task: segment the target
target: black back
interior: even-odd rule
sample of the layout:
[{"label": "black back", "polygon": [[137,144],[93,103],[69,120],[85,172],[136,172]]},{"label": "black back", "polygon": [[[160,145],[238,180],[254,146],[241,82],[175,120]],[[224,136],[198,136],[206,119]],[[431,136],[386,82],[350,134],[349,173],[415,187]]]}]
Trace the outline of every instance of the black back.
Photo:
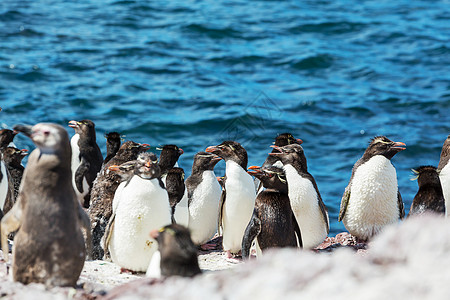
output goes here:
[{"label": "black back", "polygon": [[441,183],[437,172],[435,167],[431,166],[422,166],[413,171],[418,175],[418,181],[419,189],[413,200],[408,216],[414,215],[421,214],[425,212],[431,212],[443,215],[445,214],[445,200],[443,194]]}]

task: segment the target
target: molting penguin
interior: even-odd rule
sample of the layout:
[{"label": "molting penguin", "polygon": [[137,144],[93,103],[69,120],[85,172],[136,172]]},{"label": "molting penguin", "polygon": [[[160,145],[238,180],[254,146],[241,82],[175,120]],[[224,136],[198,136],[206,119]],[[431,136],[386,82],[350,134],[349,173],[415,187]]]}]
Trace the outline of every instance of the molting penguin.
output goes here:
[{"label": "molting penguin", "polygon": [[21,165],[22,160],[28,153],[26,149],[22,150],[18,149],[14,147],[6,147],[2,152],[4,161],[10,178],[13,190],[12,197],[10,197],[11,201],[6,201],[4,207],[4,213],[7,213],[11,209],[17,198],[21,181],[23,176],[24,168],[22,164]]},{"label": "molting penguin", "polygon": [[129,161],[136,160],[139,154],[145,151],[149,148],[149,144],[141,144],[130,141],[126,141],[120,148],[116,154],[104,167],[100,172],[94,182],[91,192],[91,204],[88,211],[91,222],[93,245],[93,259],[102,259],[104,253],[101,242],[103,236],[107,225],[112,213],[112,205],[115,193],[121,181],[121,176],[116,173],[109,170],[108,167],[112,165],[120,165]]},{"label": "molting penguin", "polygon": [[281,159],[287,180],[289,195],[291,206],[301,231],[303,244],[303,248],[310,249],[316,247],[324,240],[329,232],[329,221],[327,208],[323,202],[314,178],[307,170],[307,163],[302,146],[295,144],[291,144],[283,147],[272,146],[280,152],[272,152],[271,155],[276,155]]},{"label": "molting penguin", "polygon": [[221,222],[223,230],[223,248],[226,252],[228,258],[232,258],[232,254],[237,254],[241,249],[242,239],[246,228],[251,218],[255,202],[256,194],[252,177],[246,171],[248,159],[246,150],[238,143],[234,141],[223,141],[220,145],[207,147],[206,151],[217,155],[224,159],[226,163],[226,177],[224,181],[224,190],[222,196],[222,205]]},{"label": "molting penguin", "polygon": [[[242,243],[242,258],[248,258],[250,254],[250,249],[253,241],[256,239],[257,256],[261,255],[263,250],[276,247],[295,247],[302,246],[302,239],[299,226],[293,213],[288,195],[288,188],[286,178],[283,169],[273,166],[262,169],[253,165],[248,173],[260,179],[265,189],[256,197],[255,206],[252,217],[246,229]],[[297,237],[299,242],[297,244]]]},{"label": "molting penguin", "polygon": [[[450,162],[449,164],[450,158],[450,134],[446,139],[443,145],[437,170],[440,180],[442,187],[445,200],[445,204],[446,208],[450,206]],[[446,210],[446,216],[448,215],[447,208]]]},{"label": "molting penguin", "polygon": [[88,208],[91,196],[90,193],[95,179],[102,166],[103,158],[100,150],[96,142],[95,124],[90,120],[84,120],[80,121],[69,121],[69,127],[75,128],[75,135],[71,138],[72,156],[72,163],[73,185],[78,198],[80,202],[86,208]]},{"label": "molting penguin", "polygon": [[[24,133],[29,136],[37,147],[30,155],[17,201],[9,213],[5,215],[1,222],[1,240],[3,249],[7,249],[7,235],[18,229],[14,239],[13,254],[13,280],[27,284],[33,282],[42,283],[48,286],[75,286],[83,267],[85,258],[85,242],[79,226],[89,229],[89,220],[76,198],[71,181],[71,151],[68,134],[64,128],[57,124],[45,123],[40,123],[33,126],[17,125],[15,129]],[[8,256],[4,254],[4,259],[8,262]],[[91,232],[87,230],[88,240]]]},{"label": "molting penguin", "polygon": [[197,245],[202,245],[202,248],[206,250],[216,246],[208,245],[204,245],[207,242],[214,236],[218,229],[219,207],[222,189],[214,173],[214,167],[222,158],[212,153],[202,152],[198,152],[194,157],[191,175],[187,178],[186,183],[189,202],[189,228],[193,242]]},{"label": "molting penguin", "polygon": [[408,216],[424,214],[422,213],[426,212],[431,212],[439,214],[445,215],[445,200],[443,194],[441,183],[437,172],[435,167],[431,166],[422,166],[413,171],[416,175],[415,179],[419,180],[418,181],[419,189],[413,200]]},{"label": "molting penguin", "polygon": [[121,137],[119,133],[115,132],[112,132],[105,134],[107,151],[106,156],[103,162],[104,166],[110,159],[114,157],[117,152],[120,148],[121,144]]},{"label": "molting penguin", "polygon": [[109,241],[106,245],[110,251],[113,262],[126,269],[138,272],[145,272],[149,265],[152,256],[157,248],[154,244],[154,240],[148,237],[148,233],[152,230],[171,223],[171,211],[168,196],[160,177],[160,171],[157,161],[157,157],[152,153],[144,153],[139,155],[133,175],[128,181],[127,185],[123,188],[120,199],[115,198],[116,203],[112,204],[115,208],[114,215],[110,221],[110,232],[105,233],[106,237]]},{"label": "molting penguin", "polygon": [[[192,277],[201,273],[197,256],[197,249],[191,239],[190,234],[188,229],[181,225],[176,224],[173,224],[160,228],[159,230],[155,229],[150,232],[150,236],[158,242],[159,260],[155,263],[156,253],[147,273],[147,276],[155,277],[154,273],[163,277],[177,276],[188,277]],[[150,270],[150,267],[154,268],[159,270]]]},{"label": "molting penguin", "polygon": [[353,166],[351,178],[342,198],[341,202],[339,218],[338,220],[343,222],[349,233],[361,240],[368,240],[383,229],[387,225],[395,223],[404,217],[404,208],[400,193],[398,189],[396,170],[391,162],[391,158],[396,154],[404,149],[405,144],[400,142],[394,142],[383,136],[376,136],[371,142],[360,159]]},{"label": "molting penguin", "polygon": [[14,193],[13,182],[10,175],[5,163],[4,158],[1,152],[8,146],[14,146],[13,141],[14,137],[19,132],[8,129],[2,129],[0,132],[0,212],[6,213],[12,206],[15,198]]}]

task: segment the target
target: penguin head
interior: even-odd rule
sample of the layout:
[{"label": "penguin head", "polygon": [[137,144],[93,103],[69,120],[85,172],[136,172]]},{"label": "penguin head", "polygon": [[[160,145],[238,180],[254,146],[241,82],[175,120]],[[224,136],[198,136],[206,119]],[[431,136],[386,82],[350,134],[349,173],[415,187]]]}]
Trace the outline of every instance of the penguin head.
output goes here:
[{"label": "penguin head", "polygon": [[108,141],[120,142],[119,143],[123,140],[122,139],[121,135],[117,132],[111,132],[107,133],[104,136],[107,140]]},{"label": "penguin head", "polygon": [[3,157],[4,161],[8,164],[15,165],[20,165],[21,162],[23,158],[27,155],[28,155],[28,150],[24,149],[20,149],[13,147],[8,147],[3,150]]},{"label": "penguin head", "polygon": [[120,176],[121,180],[122,181],[126,181],[132,176],[137,162],[136,160],[132,160],[124,163],[120,165],[112,165],[108,167],[108,170],[114,172]]},{"label": "penguin head", "polygon": [[286,177],[285,173],[283,169],[275,166],[271,166],[262,168],[258,166],[251,166],[247,172],[260,180],[266,189],[271,189],[282,192],[287,193],[288,189]]},{"label": "penguin head", "polygon": [[303,172],[307,172],[307,161],[304,152],[303,147],[298,144],[292,144],[281,147],[275,146],[270,146],[275,149],[279,151],[270,153],[268,154],[279,157],[284,165],[290,164],[297,168],[298,170],[302,170]]},{"label": "penguin head", "polygon": [[176,145],[172,144],[167,144],[160,148],[161,152],[159,159],[159,165],[161,169],[161,174],[166,174],[168,170],[169,170],[174,167],[179,158],[184,152],[183,150]]},{"label": "penguin head", "polygon": [[417,179],[419,187],[425,186],[426,185],[430,185],[441,186],[440,180],[439,177],[439,173],[437,172],[437,168],[433,166],[421,166],[413,170],[412,168],[412,172],[416,175],[411,179],[413,180]]},{"label": "penguin head", "polygon": [[246,150],[242,147],[240,143],[233,141],[225,141],[220,144],[216,146],[211,146],[207,147],[205,151],[211,153],[215,154],[222,158],[226,161],[230,160],[235,162],[241,166],[244,170],[247,168],[248,158]]},{"label": "penguin head", "polygon": [[8,146],[13,140],[15,136],[16,134],[17,136],[18,131],[7,129],[3,129],[1,130],[0,131],[0,149],[2,149]]},{"label": "penguin head", "polygon": [[27,125],[18,125],[14,126],[14,130],[24,133],[26,136],[30,137],[36,146],[44,153],[53,153],[57,152],[67,146],[70,148],[69,140],[67,131],[61,126],[57,124],[51,123],[39,123],[33,126]]},{"label": "penguin head", "polygon": [[194,156],[193,169],[192,167],[193,172],[200,171],[210,170],[214,170],[215,165],[219,162],[222,158],[212,153],[204,152],[199,152]]},{"label": "penguin head", "polygon": [[375,136],[371,141],[369,145],[364,154],[368,158],[378,155],[384,155],[387,159],[391,159],[394,155],[403,150],[405,150],[405,144],[401,142],[394,142],[384,136]]},{"label": "penguin head", "polygon": [[125,141],[119,149],[116,155],[121,156],[132,157],[136,158],[139,154],[140,153],[142,153],[146,151],[150,148],[150,144],[142,144],[131,141]]},{"label": "penguin head", "polygon": [[173,224],[162,227],[160,230],[152,230],[149,235],[158,242],[158,246],[161,256],[161,275],[166,276],[171,276],[175,275],[182,276],[188,276],[190,277],[202,273],[198,265],[197,252],[197,248],[192,241],[189,230],[184,226],[177,224]]},{"label": "penguin head", "polygon": [[160,169],[157,162],[157,156],[153,153],[149,153],[145,152],[147,153],[140,153],[136,161],[135,172],[135,174],[144,179],[152,179],[157,178],[161,176]]},{"label": "penguin head", "polygon": [[280,147],[292,144],[296,144],[300,145],[304,142],[300,139],[295,139],[291,133],[281,133],[283,134],[279,134],[275,139],[274,145]]},{"label": "penguin head", "polygon": [[85,136],[89,136],[93,134],[95,138],[95,125],[93,121],[86,119],[85,120],[77,121],[71,120],[73,121],[69,121],[69,127],[74,128],[75,132],[81,136],[81,135]]}]

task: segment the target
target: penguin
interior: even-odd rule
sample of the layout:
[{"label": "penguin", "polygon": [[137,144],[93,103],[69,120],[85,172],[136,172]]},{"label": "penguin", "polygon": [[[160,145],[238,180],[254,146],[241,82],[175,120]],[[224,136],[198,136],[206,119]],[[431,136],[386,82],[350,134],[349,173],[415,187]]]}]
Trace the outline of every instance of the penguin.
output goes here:
[{"label": "penguin", "polygon": [[117,173],[109,171],[108,167],[114,165],[120,165],[129,161],[136,160],[139,154],[148,150],[150,146],[147,144],[142,144],[131,141],[127,141],[121,145],[120,149],[116,154],[102,169],[94,182],[91,192],[90,208],[88,208],[88,212],[91,222],[91,226],[93,246],[93,259],[102,259],[104,255],[104,252],[101,241],[107,225],[112,213],[112,205],[115,193],[121,181],[121,177]]},{"label": "penguin", "polygon": [[173,168],[174,167],[178,167],[178,166],[177,162],[179,158],[184,152],[182,149],[175,145],[171,144],[167,144],[162,147],[157,149],[161,151],[159,159],[159,164],[158,162],[161,172],[161,176],[164,183],[165,183],[165,178],[169,170]]},{"label": "penguin", "polygon": [[[75,286],[83,267],[86,256],[85,243],[81,227],[89,228],[87,216],[77,200],[71,181],[71,150],[68,133],[62,126],[51,123],[40,123],[33,126],[25,125],[18,125],[13,128],[31,138],[37,148],[30,154],[17,201],[13,207],[3,218],[1,222],[1,237],[2,249],[8,249],[7,235],[18,229],[14,239],[12,267],[13,279],[24,284],[34,283],[42,283],[49,287],[58,286]],[[3,258],[8,262],[7,252]],[[90,238],[88,229],[86,238]]]},{"label": "penguin", "polygon": [[431,212],[442,215],[445,215],[445,200],[443,194],[441,183],[437,171],[436,167],[432,166],[421,166],[413,171],[416,176],[412,180],[418,179],[419,189],[413,200],[408,216],[409,217],[413,215],[418,215],[422,214],[426,212]]},{"label": "penguin", "polygon": [[401,196],[398,188],[396,171],[391,162],[392,157],[399,152],[405,150],[405,144],[401,142],[394,142],[384,136],[376,136],[371,141],[361,158],[357,161],[353,167],[350,181],[344,192],[341,202],[338,221],[342,221],[350,234],[363,241],[367,241],[379,232],[387,225],[396,223],[399,219],[403,219],[405,213]]},{"label": "penguin", "polygon": [[293,211],[301,231],[303,246],[306,249],[312,249],[322,243],[329,233],[329,220],[327,208],[322,200],[321,196],[314,178],[307,170],[307,161],[302,146],[295,144],[291,144],[282,147],[274,146],[279,152],[272,152],[271,155],[277,156],[282,160],[284,170],[286,175],[291,205]]},{"label": "penguin", "polygon": [[185,181],[184,183],[185,174],[183,168],[176,167],[169,170],[166,177],[166,187],[169,199],[171,209],[172,219],[172,223],[177,223],[175,216],[176,207],[180,202],[185,194]]},{"label": "penguin", "polygon": [[121,145],[121,137],[119,133],[115,132],[111,132],[106,134],[105,133],[107,151],[106,156],[103,162],[104,166],[111,158],[115,156]]},{"label": "penguin", "polygon": [[102,166],[103,158],[101,151],[97,144],[96,139],[95,124],[90,120],[72,121],[69,122],[69,127],[75,128],[75,135],[71,138],[72,156],[72,165],[73,185],[78,198],[83,207],[88,208],[90,204],[90,193],[94,181]]},{"label": "penguin", "polygon": [[4,158],[2,153],[4,149],[10,146],[14,146],[13,140],[18,132],[13,130],[7,129],[2,129],[0,132],[0,210],[4,215],[11,208],[14,202],[13,182],[10,177],[9,172],[4,161]]},{"label": "penguin", "polygon": [[255,201],[255,206],[252,217],[246,228],[242,242],[242,257],[245,259],[250,256],[250,249],[255,238],[258,257],[264,251],[271,248],[292,247],[302,247],[302,239],[300,229],[291,207],[289,198],[287,181],[283,169],[275,166],[270,166],[267,168],[253,166],[249,168],[248,173],[260,179],[264,186],[265,190],[258,194]]},{"label": "penguin", "polygon": [[[283,133],[278,135],[275,139],[274,144],[275,146],[282,147],[291,144],[296,144],[300,145],[304,142],[300,139],[295,139],[291,133]],[[269,154],[266,159],[262,166],[264,169],[273,165],[277,166],[281,168],[283,167],[283,165],[281,161],[277,156]],[[257,186],[257,194],[261,192],[263,190],[263,186],[259,179],[255,177],[255,186]],[[275,153],[279,152],[277,149],[273,148],[272,153]]]},{"label": "penguin", "polygon": [[186,183],[188,196],[189,214],[189,229],[191,233],[191,238],[195,245],[200,246],[204,250],[215,249],[216,245],[205,244],[214,236],[218,229],[219,205],[222,192],[221,186],[214,172],[214,167],[222,158],[212,153],[204,152],[198,152],[194,157],[191,175],[187,178]]},{"label": "penguin", "polygon": [[[275,139],[274,145],[280,147],[281,147],[292,144],[296,144],[300,145],[304,142],[300,139],[292,137],[294,136],[290,133],[283,133],[278,135]],[[265,161],[262,166],[262,168],[266,168],[275,165],[282,168],[283,166],[282,162],[280,161],[279,157],[278,157],[274,155],[268,155]],[[276,153],[279,152],[276,148],[273,148],[272,153]]]},{"label": "penguin", "polygon": [[218,155],[225,160],[226,166],[226,173],[224,181],[224,190],[222,194],[221,222],[223,234],[223,248],[226,253],[227,258],[232,258],[232,254],[238,254],[241,250],[242,239],[246,228],[251,218],[255,202],[256,193],[252,177],[246,171],[248,161],[247,152],[238,142],[232,141],[225,141],[216,146],[210,146],[205,151]]},{"label": "penguin", "polygon": [[[450,136],[449,134],[444,142],[440,156],[439,163],[437,169],[442,187],[445,200],[445,208],[449,207],[450,203],[450,166],[449,162],[450,158]],[[446,210],[446,216],[448,215],[447,208]]]},{"label": "penguin", "polygon": [[[151,276],[156,273],[162,277],[178,276],[185,277],[193,277],[202,273],[198,263],[197,249],[191,239],[189,230],[184,226],[177,224],[170,224],[159,229],[155,229],[150,232],[151,237],[158,242],[158,247],[159,257],[154,255],[148,271],[147,272],[147,276]],[[154,271],[150,270],[151,267],[159,270]]]},{"label": "penguin", "polygon": [[152,255],[157,249],[154,239],[148,237],[148,233],[153,229],[161,227],[171,223],[171,211],[167,192],[160,178],[160,170],[157,161],[156,155],[152,153],[142,153],[138,157],[134,172],[121,192],[122,196],[113,200],[118,202],[113,204],[115,208],[114,215],[110,220],[110,231],[105,233],[106,239],[110,242],[105,245],[110,252],[112,261],[123,269],[125,269],[136,272],[145,272],[149,265]]},{"label": "penguin", "polygon": [[29,152],[25,149],[21,150],[14,147],[6,147],[2,152],[4,162],[11,181],[13,191],[11,201],[6,201],[4,207],[4,213],[7,213],[11,209],[17,198],[24,170],[24,166],[21,164],[22,160]]},{"label": "penguin", "polygon": [[18,132],[13,130],[7,129],[4,129],[0,130],[0,149],[3,149],[9,146],[14,147],[15,147],[14,143],[13,142],[14,137],[18,134]]}]

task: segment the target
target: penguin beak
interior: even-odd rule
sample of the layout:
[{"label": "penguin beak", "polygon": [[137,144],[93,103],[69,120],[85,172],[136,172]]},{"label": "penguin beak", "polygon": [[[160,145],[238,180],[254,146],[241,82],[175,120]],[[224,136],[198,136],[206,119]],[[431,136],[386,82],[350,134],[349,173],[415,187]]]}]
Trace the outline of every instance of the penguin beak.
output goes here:
[{"label": "penguin beak", "polygon": [[219,150],[220,149],[216,147],[218,146],[210,146],[206,148],[205,151],[206,152],[212,153]]},{"label": "penguin beak", "polygon": [[145,162],[145,167],[150,168],[152,164],[151,160],[150,162],[149,160],[146,164]]},{"label": "penguin beak", "polygon": [[21,132],[26,135],[26,136],[31,138],[32,134],[33,134],[32,127],[31,125],[16,125],[13,127],[14,131]]},{"label": "penguin beak", "polygon": [[108,170],[115,172],[119,171],[119,166],[117,165],[112,165],[108,167]]},{"label": "penguin beak", "polygon": [[260,166],[250,166],[247,171],[248,174],[253,175],[262,173],[262,170]]},{"label": "penguin beak", "polygon": [[140,144],[140,146],[146,150],[150,148],[151,146],[148,144]]},{"label": "penguin beak", "polygon": [[78,126],[78,122],[74,120],[72,120],[68,122],[68,126],[72,128],[77,128]]},{"label": "penguin beak", "polygon": [[179,148],[179,150],[178,150],[181,156],[184,152],[183,149]]},{"label": "penguin beak", "polygon": [[399,151],[405,150],[406,148],[405,149],[406,144],[402,142],[394,142],[394,143],[391,148],[394,149],[398,150]]},{"label": "penguin beak", "polygon": [[298,138],[297,140],[296,138],[297,143],[300,145],[304,142],[302,140]]},{"label": "penguin beak", "polygon": [[269,146],[273,148],[274,148],[274,149],[279,151],[280,152],[275,152],[269,153],[269,155],[273,155],[275,156],[283,154],[283,150],[282,147],[281,147],[274,145]]},{"label": "penguin beak", "polygon": [[218,161],[222,160],[222,158],[218,156],[214,157],[210,160],[213,162],[220,162]]},{"label": "penguin beak", "polygon": [[151,230],[149,234],[150,236],[151,237],[156,240],[158,238],[159,234],[159,230],[156,229],[152,229],[154,230]]},{"label": "penguin beak", "polygon": [[28,150],[27,149],[23,149],[19,151],[21,152],[20,155],[24,156],[28,155]]}]

